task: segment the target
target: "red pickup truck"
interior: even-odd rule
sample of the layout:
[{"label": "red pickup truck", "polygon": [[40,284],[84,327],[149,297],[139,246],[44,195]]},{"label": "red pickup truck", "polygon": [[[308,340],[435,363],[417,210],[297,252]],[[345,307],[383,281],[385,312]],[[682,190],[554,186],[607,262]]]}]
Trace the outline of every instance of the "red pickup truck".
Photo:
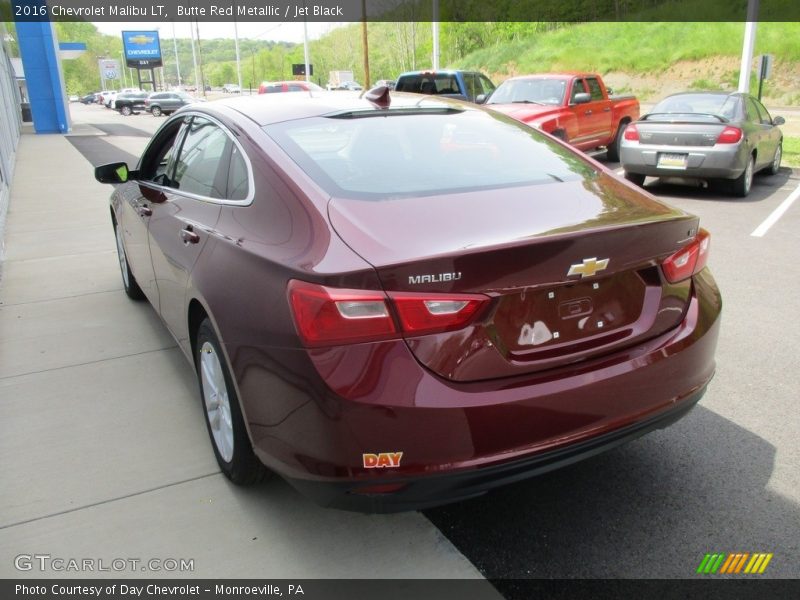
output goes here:
[{"label": "red pickup truck", "polygon": [[588,73],[560,73],[519,76],[506,80],[488,97],[478,99],[478,103],[485,103],[488,107],[553,135],[582,150],[587,150],[605,146],[609,160],[619,161],[619,148],[625,126],[639,117],[639,102],[634,96],[611,96],[599,75]]}]

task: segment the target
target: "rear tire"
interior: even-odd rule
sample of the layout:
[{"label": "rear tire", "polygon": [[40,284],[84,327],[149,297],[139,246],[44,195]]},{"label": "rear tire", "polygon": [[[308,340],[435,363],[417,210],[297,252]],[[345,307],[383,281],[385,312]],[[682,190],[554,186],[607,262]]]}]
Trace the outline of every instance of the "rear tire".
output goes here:
[{"label": "rear tire", "polygon": [[207,428],[218,464],[224,475],[236,485],[251,485],[263,480],[268,472],[253,451],[241,411],[237,394],[224,355],[210,320],[206,318],[201,323],[197,332],[194,355],[196,369]]},{"label": "rear tire", "polygon": [[751,190],[752,186],[753,175],[755,167],[755,158],[751,155],[749,158],[748,164],[742,174],[732,182],[732,190],[735,195],[739,197],[744,197],[748,196]]},{"label": "rear tire", "polygon": [[160,117],[162,113],[162,109],[158,106],[154,106],[151,108],[151,112],[154,117]]},{"label": "rear tire", "polygon": [[768,172],[771,175],[776,175],[779,171],[782,158],[782,142],[780,142],[777,147],[774,157]]},{"label": "rear tire", "polygon": [[619,162],[620,158],[620,153],[622,141],[625,129],[629,122],[623,122],[619,124],[613,143],[607,147],[607,160],[611,162]]},{"label": "rear tire", "polygon": [[123,106],[120,110],[121,114],[124,116],[130,116],[133,112],[130,106]]},{"label": "rear tire", "polygon": [[624,175],[625,179],[631,182],[640,187],[643,187],[646,177],[645,175],[634,173],[630,173],[626,171]]}]

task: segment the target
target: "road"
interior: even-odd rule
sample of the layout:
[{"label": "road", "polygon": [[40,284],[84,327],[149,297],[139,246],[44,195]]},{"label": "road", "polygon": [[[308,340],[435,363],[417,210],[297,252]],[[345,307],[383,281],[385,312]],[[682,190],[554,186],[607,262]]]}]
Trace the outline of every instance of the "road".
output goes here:
[{"label": "road", "polygon": [[[800,185],[800,173],[784,167],[777,176],[756,176],[752,194],[746,199],[733,199],[719,189],[704,189],[693,183],[648,180],[646,189],[665,201],[700,216],[702,225],[712,233],[710,266],[723,293],[724,305],[717,374],[701,404],[679,423],[590,460],[491,493],[474,500],[417,513],[352,521],[350,515],[316,510],[287,487],[275,482],[250,490],[224,490],[224,506],[237,510],[248,524],[295,504],[291,527],[307,521],[323,527],[344,518],[383,540],[409,526],[422,533],[420,553],[441,551],[448,560],[443,576],[463,577],[468,572],[451,553],[456,549],[486,578],[691,578],[706,552],[773,552],[767,577],[800,578],[800,421],[797,417],[797,391],[800,387],[797,357],[800,353],[800,266],[797,260],[800,201],[794,203],[760,238],[751,235]],[[145,114],[126,118],[98,107],[73,107],[76,135],[68,139],[91,163],[131,159],[143,149],[149,136],[163,120]],[[192,385],[188,367],[174,357],[153,367],[153,377],[167,378],[180,388]],[[305,524],[280,537],[281,544],[306,549],[319,532]],[[414,559],[415,545],[403,535],[409,566],[401,576],[418,576],[431,572]],[[329,565],[321,572],[308,575],[331,576],[347,572],[333,546]],[[97,528],[94,515],[78,513],[69,526]],[[343,541],[353,558],[374,559],[374,544],[360,550]],[[215,571],[220,577],[243,572],[228,561]],[[108,527],[119,519],[109,506],[101,518]],[[334,533],[342,539],[361,535],[342,525]],[[200,437],[184,433],[178,440],[194,448]],[[171,515],[177,509],[165,491],[163,508]],[[49,540],[46,527],[33,528],[38,539]],[[176,441],[173,451],[184,459],[188,451]],[[275,544],[259,548],[269,560]],[[202,427],[199,409],[192,419],[192,426]],[[436,527],[431,534],[418,519]],[[619,164],[607,163],[608,169],[619,170]],[[379,575],[398,573],[388,567]],[[315,553],[314,566],[324,559]],[[261,536],[275,533],[261,528]]]}]

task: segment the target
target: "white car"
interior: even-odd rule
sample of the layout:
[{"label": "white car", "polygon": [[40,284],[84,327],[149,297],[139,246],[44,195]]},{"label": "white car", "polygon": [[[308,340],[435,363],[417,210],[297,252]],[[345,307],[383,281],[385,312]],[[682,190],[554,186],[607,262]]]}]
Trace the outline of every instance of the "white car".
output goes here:
[{"label": "white car", "polygon": [[221,90],[225,93],[241,93],[241,89],[239,85],[230,83],[229,84],[225,84]]}]

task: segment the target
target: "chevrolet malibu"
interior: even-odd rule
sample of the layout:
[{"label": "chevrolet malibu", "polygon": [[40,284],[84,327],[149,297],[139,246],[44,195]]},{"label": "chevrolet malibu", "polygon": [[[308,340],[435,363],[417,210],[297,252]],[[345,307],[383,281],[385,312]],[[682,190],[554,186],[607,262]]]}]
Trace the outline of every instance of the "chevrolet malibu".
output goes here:
[{"label": "chevrolet malibu", "polygon": [[508,117],[455,101],[393,93],[378,87],[361,99],[336,93],[282,94],[190,105],[168,119],[155,134],[134,169],[120,162],[96,168],[98,181],[117,184],[109,202],[124,287],[128,297],[150,301],[196,371],[208,431],[220,469],[233,483],[249,484],[274,471],[322,505],[366,511],[406,510],[469,498],[493,488],[586,458],[674,422],[698,403],[714,373],[721,298],[707,265],[710,238],[694,216],[663,204],[562,143]]}]

